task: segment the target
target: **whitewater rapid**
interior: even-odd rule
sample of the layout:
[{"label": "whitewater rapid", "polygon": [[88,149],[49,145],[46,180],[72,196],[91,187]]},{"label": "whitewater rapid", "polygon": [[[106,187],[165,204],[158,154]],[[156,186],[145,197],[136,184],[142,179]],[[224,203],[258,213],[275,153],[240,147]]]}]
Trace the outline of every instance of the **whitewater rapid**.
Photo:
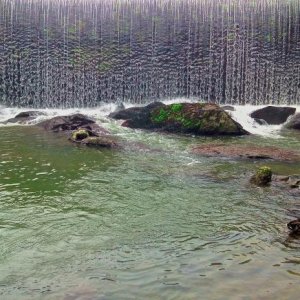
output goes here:
[{"label": "whitewater rapid", "polygon": [[[99,105],[98,107],[88,108],[48,109],[38,109],[26,108],[8,107],[0,106],[0,126],[10,126],[21,125],[9,123],[7,124],[2,123],[11,118],[14,118],[18,113],[31,110],[43,112],[46,115],[39,116],[35,119],[23,125],[33,125],[47,119],[57,116],[69,115],[79,113],[86,115],[93,118],[100,123],[107,122],[109,121],[107,117],[110,113],[116,110],[117,105],[113,103]],[[228,111],[234,120],[241,124],[243,128],[252,134],[268,137],[276,138],[280,138],[280,132],[284,124],[278,125],[259,125],[250,115],[253,111],[257,110],[266,106],[267,105],[260,105],[256,106],[252,105],[230,105],[236,110],[232,111]],[[168,104],[183,102],[194,102],[189,99],[180,98],[178,99],[162,101],[163,103]],[[138,105],[130,103],[123,103],[126,109],[127,108]],[[296,113],[300,113],[300,105],[293,105],[296,109]]]}]

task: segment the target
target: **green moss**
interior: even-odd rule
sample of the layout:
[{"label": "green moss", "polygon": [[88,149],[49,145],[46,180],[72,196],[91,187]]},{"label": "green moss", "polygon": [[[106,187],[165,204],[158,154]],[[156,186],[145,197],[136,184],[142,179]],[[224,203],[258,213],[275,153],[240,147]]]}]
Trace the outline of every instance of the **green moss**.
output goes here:
[{"label": "green moss", "polygon": [[182,110],[183,106],[183,104],[181,103],[175,103],[170,106],[172,107],[170,107],[172,112],[180,112]]},{"label": "green moss", "polygon": [[176,103],[174,104],[155,109],[151,114],[151,119],[153,123],[162,126],[168,125],[177,127],[182,129],[188,132],[193,131],[207,133],[214,133],[212,134],[221,133],[230,133],[235,131],[236,129],[235,123],[231,120],[230,116],[222,111],[217,111],[213,109],[207,109],[204,107],[208,104],[199,103],[195,104]]},{"label": "green moss", "polygon": [[169,112],[163,108],[161,108],[158,113],[154,113],[152,116],[152,121],[156,122],[157,123],[161,123],[167,120],[169,115]]},{"label": "green moss", "polygon": [[82,140],[90,136],[89,135],[89,134],[87,130],[83,129],[81,129],[74,131],[72,134],[72,139],[75,141]]},{"label": "green moss", "polygon": [[252,182],[258,185],[263,186],[267,185],[271,182],[272,178],[272,172],[271,168],[266,166],[262,166],[257,170],[255,175],[252,179]]}]

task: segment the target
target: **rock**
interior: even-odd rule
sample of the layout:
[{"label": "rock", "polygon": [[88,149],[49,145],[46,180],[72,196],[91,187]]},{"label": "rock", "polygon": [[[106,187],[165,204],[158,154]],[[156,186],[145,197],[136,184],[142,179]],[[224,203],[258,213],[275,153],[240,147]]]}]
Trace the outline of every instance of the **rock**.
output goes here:
[{"label": "rock", "polygon": [[164,103],[158,102],[154,102],[144,107],[133,107],[123,110],[119,110],[121,111],[111,113],[108,117],[119,120],[125,120],[128,121],[122,125],[124,126],[134,128],[150,129],[154,127],[151,121],[151,113],[153,109],[160,107],[165,107]]},{"label": "rock", "polygon": [[80,142],[84,139],[90,136],[90,132],[88,130],[84,129],[79,129],[72,132],[72,134],[70,138],[71,141],[76,142]]},{"label": "rock", "polygon": [[27,112],[22,112],[16,115],[14,118],[9,119],[4,123],[20,123],[22,124],[27,122],[33,120],[39,116],[43,116],[47,114],[44,113],[39,111],[25,111]]},{"label": "rock", "polygon": [[281,189],[286,188],[284,189],[289,189],[289,191],[297,192],[297,190],[300,191],[300,176],[298,175],[283,176],[281,175],[273,175],[272,180],[275,186],[277,186]]},{"label": "rock", "polygon": [[272,172],[270,168],[266,166],[262,166],[264,167],[260,167],[256,172],[256,174],[251,177],[250,182],[259,186],[265,186],[269,185],[272,179]]},{"label": "rock", "polygon": [[297,114],[293,116],[289,122],[287,123],[285,127],[289,129],[295,129],[300,130],[300,113],[297,113]]},{"label": "rock", "polygon": [[300,232],[300,219],[295,219],[297,220],[294,220],[288,223],[287,225],[288,229],[292,231],[292,233],[297,234],[299,234]]},{"label": "rock", "polygon": [[291,178],[289,176],[279,175],[273,175],[272,179],[273,181],[284,182],[289,182],[287,181]]},{"label": "rock", "polygon": [[199,103],[177,103],[169,105],[165,105],[159,102],[156,102],[144,107],[135,107],[124,110],[117,113],[110,114],[111,118],[127,120],[122,125],[130,128],[151,129],[174,133],[188,133],[196,135],[239,135],[250,134],[242,128],[242,126],[233,120],[228,113],[215,104],[211,104],[207,103],[203,104]]},{"label": "rock", "polygon": [[115,148],[119,147],[117,142],[112,138],[107,136],[102,136],[98,137],[88,137],[82,140],[81,143],[84,145],[92,147],[105,148]]},{"label": "rock", "polygon": [[65,131],[73,131],[79,129],[84,129],[89,131],[93,133],[93,135],[98,135],[109,134],[109,132],[104,128],[98,125],[91,119],[81,114],[73,114],[75,115],[63,116],[58,116],[48,120],[42,122],[37,124],[37,126],[41,127],[48,131],[60,132]]},{"label": "rock", "polygon": [[234,107],[229,105],[226,105],[221,107],[223,110],[231,111],[235,111],[235,108]]},{"label": "rock", "polygon": [[250,114],[251,117],[255,119],[261,119],[267,122],[268,124],[275,125],[283,124],[287,120],[289,116],[293,115],[296,111],[296,108],[292,107],[282,107],[272,106],[268,106],[261,109],[255,111]]},{"label": "rock", "polygon": [[300,180],[299,176],[290,176],[288,182],[287,182],[290,188],[300,188]]},{"label": "rock", "polygon": [[273,147],[267,147],[252,145],[243,145],[223,144],[219,144],[209,143],[207,144],[199,145],[192,147],[192,153],[207,156],[217,156],[234,158],[251,159],[269,159],[285,161],[300,161],[300,153],[296,151],[289,150]]}]

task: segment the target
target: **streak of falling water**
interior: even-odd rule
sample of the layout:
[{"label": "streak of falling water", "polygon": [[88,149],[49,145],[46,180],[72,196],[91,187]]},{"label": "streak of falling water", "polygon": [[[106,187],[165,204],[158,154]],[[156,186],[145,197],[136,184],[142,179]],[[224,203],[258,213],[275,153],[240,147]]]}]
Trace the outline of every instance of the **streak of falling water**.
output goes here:
[{"label": "streak of falling water", "polygon": [[120,100],[142,103],[152,100],[180,97],[194,98],[221,103],[244,104],[300,104],[300,0],[155,0],[0,0],[0,103],[13,106],[52,107],[72,107],[95,106],[102,102],[112,102]]}]

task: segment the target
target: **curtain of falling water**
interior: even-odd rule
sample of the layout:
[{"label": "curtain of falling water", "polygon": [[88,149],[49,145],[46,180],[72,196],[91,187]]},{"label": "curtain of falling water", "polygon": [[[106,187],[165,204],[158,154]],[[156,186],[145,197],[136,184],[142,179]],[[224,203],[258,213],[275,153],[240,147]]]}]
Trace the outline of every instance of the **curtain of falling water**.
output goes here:
[{"label": "curtain of falling water", "polygon": [[179,97],[187,97],[221,103],[244,104],[293,104],[300,103],[300,0],[124,0],[0,0],[0,103],[13,106],[50,107],[72,107],[95,106],[103,102],[128,101],[139,103],[155,100]]}]

